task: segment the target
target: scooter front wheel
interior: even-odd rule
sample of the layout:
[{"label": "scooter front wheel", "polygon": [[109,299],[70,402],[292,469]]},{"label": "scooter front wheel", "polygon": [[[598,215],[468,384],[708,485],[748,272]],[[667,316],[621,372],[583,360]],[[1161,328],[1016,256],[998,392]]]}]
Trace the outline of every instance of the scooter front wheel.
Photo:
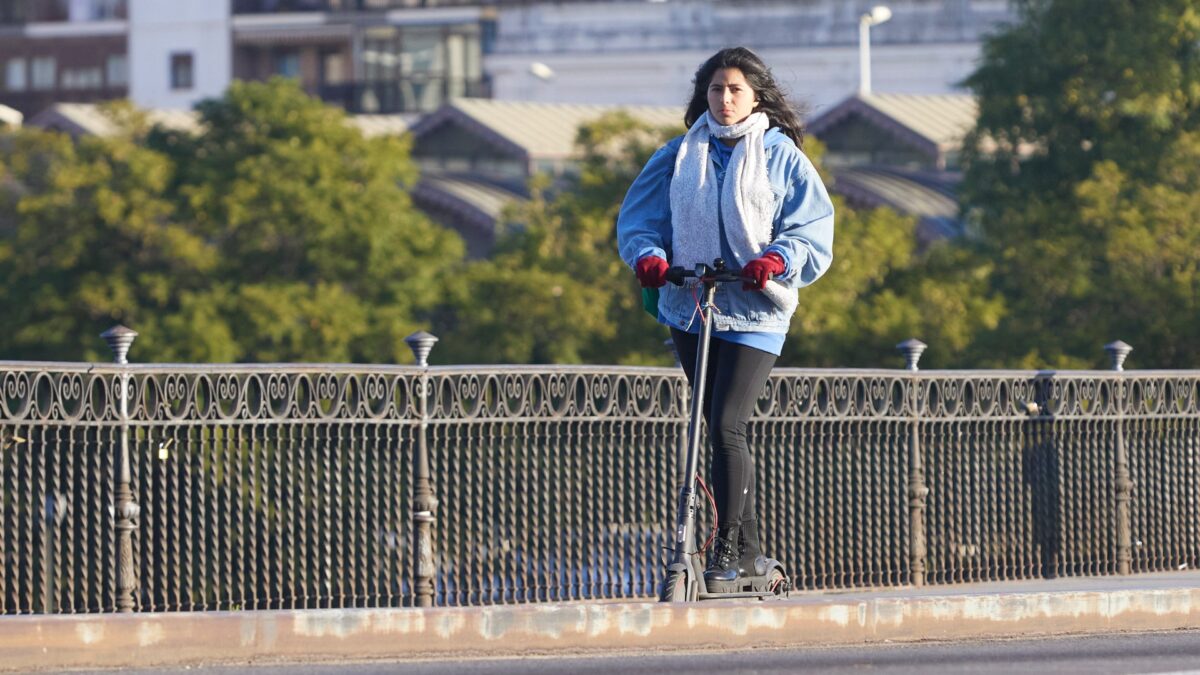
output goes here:
[{"label": "scooter front wheel", "polygon": [[[694,584],[688,584],[687,573],[683,571],[669,571],[663,581],[659,597],[661,602],[685,602],[695,600],[696,590]],[[688,594],[690,585],[692,593]]]}]

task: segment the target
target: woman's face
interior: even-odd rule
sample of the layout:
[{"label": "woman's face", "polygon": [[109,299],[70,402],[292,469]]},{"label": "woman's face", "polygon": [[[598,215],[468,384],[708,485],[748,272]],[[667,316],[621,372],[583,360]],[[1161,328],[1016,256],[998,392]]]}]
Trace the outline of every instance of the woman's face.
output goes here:
[{"label": "woman's face", "polygon": [[737,68],[724,68],[716,71],[709,83],[707,96],[710,115],[723,127],[743,121],[753,112],[758,102],[757,96],[746,80],[741,70]]}]

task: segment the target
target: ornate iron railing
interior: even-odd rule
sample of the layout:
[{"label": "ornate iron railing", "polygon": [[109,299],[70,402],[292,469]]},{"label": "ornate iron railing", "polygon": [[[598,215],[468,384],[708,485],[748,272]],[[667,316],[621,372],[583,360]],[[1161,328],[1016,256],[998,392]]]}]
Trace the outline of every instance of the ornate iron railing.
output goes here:
[{"label": "ornate iron railing", "polygon": [[[380,367],[341,365],[183,366],[0,362],[0,613],[146,611],[479,604],[654,596],[677,489],[689,394],[678,370],[618,367]],[[1072,372],[777,369],[759,398],[750,431],[757,461],[760,518],[769,552],[786,563],[800,589],[821,589],[1155,571],[1195,565],[1200,554],[1200,372]],[[129,493],[122,493],[122,447],[127,448]]]}]

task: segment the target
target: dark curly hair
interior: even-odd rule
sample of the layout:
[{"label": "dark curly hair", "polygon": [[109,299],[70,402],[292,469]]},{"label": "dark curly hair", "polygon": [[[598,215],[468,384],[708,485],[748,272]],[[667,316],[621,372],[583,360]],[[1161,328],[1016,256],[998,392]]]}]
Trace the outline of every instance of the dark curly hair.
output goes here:
[{"label": "dark curly hair", "polygon": [[727,68],[736,68],[741,72],[759,100],[757,110],[767,114],[770,126],[777,127],[795,142],[798,147],[803,148],[803,125],[797,111],[787,100],[765,63],[752,51],[743,47],[733,47],[720,50],[702,64],[695,74],[693,95],[685,113],[684,123],[688,129],[708,110],[707,89],[716,71]]}]

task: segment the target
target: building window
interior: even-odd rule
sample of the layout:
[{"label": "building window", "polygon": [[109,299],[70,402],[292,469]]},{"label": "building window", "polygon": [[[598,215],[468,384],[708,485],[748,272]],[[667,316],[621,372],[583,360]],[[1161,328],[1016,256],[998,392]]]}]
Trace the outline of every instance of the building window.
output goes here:
[{"label": "building window", "polygon": [[106,67],[106,85],[111,88],[128,86],[128,60],[126,55],[111,55],[107,58]]},{"label": "building window", "polygon": [[5,88],[9,91],[24,91],[28,87],[26,67],[26,60],[23,58],[12,58],[7,61],[5,69]]},{"label": "building window", "polygon": [[171,88],[174,90],[181,90],[190,89],[194,86],[193,69],[193,55],[189,52],[183,53],[175,53],[171,54],[170,61],[171,71],[170,69]]},{"label": "building window", "polygon": [[275,73],[284,77],[300,79],[300,61],[299,54],[294,51],[286,51],[275,54]]},{"label": "building window", "polygon": [[99,89],[103,87],[103,72],[101,68],[97,66],[96,67],[76,68],[64,68],[61,78],[63,89]]},{"label": "building window", "polygon": [[27,17],[24,0],[0,0],[0,23],[20,23],[25,21]]},{"label": "building window", "polygon": [[444,61],[445,37],[441,29],[418,28],[412,28],[403,30],[402,37],[400,60],[402,71],[406,74],[421,73],[442,74],[445,67]]},{"label": "building window", "polygon": [[55,89],[57,82],[57,65],[55,57],[37,57],[32,60],[31,69],[31,84],[33,89],[38,90],[44,90]]},{"label": "building window", "polygon": [[96,20],[104,20],[125,19],[127,16],[127,4],[126,0],[93,0],[93,15]]},{"label": "building window", "polygon": [[68,21],[71,17],[70,0],[54,0],[52,1],[28,2],[28,9],[27,20],[37,22],[55,22]]},{"label": "building window", "polygon": [[347,60],[344,54],[339,52],[331,52],[323,55],[323,65],[322,82],[327,85],[338,85],[344,83],[348,78]]}]

